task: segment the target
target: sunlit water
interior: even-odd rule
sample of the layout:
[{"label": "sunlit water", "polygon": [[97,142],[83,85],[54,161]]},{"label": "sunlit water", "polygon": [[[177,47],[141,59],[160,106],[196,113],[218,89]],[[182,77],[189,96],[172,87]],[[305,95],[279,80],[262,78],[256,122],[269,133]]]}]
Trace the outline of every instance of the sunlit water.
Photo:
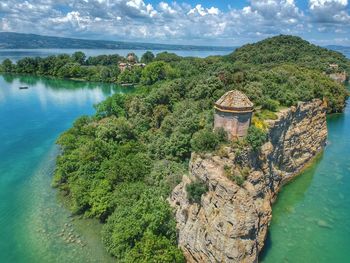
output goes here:
[{"label": "sunlit water", "polygon": [[[86,114],[94,113],[93,105],[112,93],[129,91],[112,85],[90,84],[79,82],[43,79],[32,77],[22,77],[0,76],[0,242],[0,263],[63,262],[108,262],[110,258],[105,251],[99,237],[99,224],[95,222],[88,222],[84,225],[69,217],[69,213],[57,203],[56,192],[50,186],[55,159],[58,149],[55,145],[55,141],[60,133],[69,128],[77,117]],[[29,86],[28,90],[20,90],[18,86]]]}]

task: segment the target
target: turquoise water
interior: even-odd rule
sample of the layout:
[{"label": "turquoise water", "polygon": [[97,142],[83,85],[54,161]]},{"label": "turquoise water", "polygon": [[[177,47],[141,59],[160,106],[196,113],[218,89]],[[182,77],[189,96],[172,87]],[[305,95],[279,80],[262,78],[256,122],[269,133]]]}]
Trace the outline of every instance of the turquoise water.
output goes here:
[{"label": "turquoise water", "polygon": [[[0,263],[83,262],[109,262],[113,261],[106,253],[99,239],[98,233],[100,229],[99,223],[92,221],[82,222],[73,220],[65,209],[60,206],[56,198],[56,192],[50,186],[55,157],[58,150],[54,143],[59,134],[70,127],[75,118],[84,114],[90,114],[94,112],[92,105],[102,100],[113,93],[128,91],[112,85],[108,85],[30,77],[13,77],[6,75],[0,76]],[[328,118],[329,142],[323,154],[317,162],[294,181],[283,188],[273,209],[273,218],[265,250],[261,256],[261,261],[265,263],[286,262],[294,263],[305,262],[350,262],[350,182],[350,110],[348,106],[344,114],[334,115]],[[29,86],[29,90],[18,90],[21,85]]]},{"label": "turquoise water", "polygon": [[312,167],[308,169],[295,180],[283,188],[273,208],[273,217],[266,246],[261,258],[262,263],[288,262],[293,263],[313,262],[322,263],[341,263],[350,262],[350,108],[347,107],[344,114],[333,115],[328,118],[329,142],[324,152]]},{"label": "turquoise water", "polygon": [[[51,177],[54,166],[54,160],[58,150],[54,143],[59,134],[71,126],[74,120],[79,116],[94,113],[93,105],[113,93],[126,91],[113,85],[91,84],[79,82],[30,77],[0,76],[0,201],[0,263],[36,262],[108,262],[110,259],[94,231],[98,232],[99,224],[93,221],[87,222],[93,226],[85,228],[73,221],[65,209],[61,207],[57,201],[55,191],[50,187]],[[18,86],[29,86],[29,90],[19,90]],[[76,241],[69,242],[69,236]]]}]

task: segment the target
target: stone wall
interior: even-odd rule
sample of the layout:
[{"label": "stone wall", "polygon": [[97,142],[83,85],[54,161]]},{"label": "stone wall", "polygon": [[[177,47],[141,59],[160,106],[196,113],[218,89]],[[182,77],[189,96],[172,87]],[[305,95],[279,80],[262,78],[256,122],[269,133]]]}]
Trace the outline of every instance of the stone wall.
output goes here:
[{"label": "stone wall", "polygon": [[[272,205],[281,186],[299,173],[325,146],[327,137],[326,110],[321,100],[314,100],[280,112],[277,120],[269,122],[270,128],[267,142],[258,154],[248,150],[239,151],[234,148],[227,147],[221,157],[209,154],[202,156],[193,153],[189,169],[189,176],[184,176],[182,182],[175,188],[169,201],[176,211],[176,218],[180,245],[188,262],[257,262],[259,253],[263,246],[272,215],[271,216]],[[200,204],[191,204],[188,200],[185,188],[194,179],[203,181],[208,185],[209,191],[202,196]],[[237,172],[249,169],[244,185],[240,186],[227,177],[224,167],[230,167]]]},{"label": "stone wall", "polygon": [[216,109],[215,111],[214,120],[214,128],[223,128],[227,133],[230,140],[234,138],[247,136],[246,135],[249,127],[251,123],[252,112],[243,112],[239,113],[229,112],[223,112]]}]

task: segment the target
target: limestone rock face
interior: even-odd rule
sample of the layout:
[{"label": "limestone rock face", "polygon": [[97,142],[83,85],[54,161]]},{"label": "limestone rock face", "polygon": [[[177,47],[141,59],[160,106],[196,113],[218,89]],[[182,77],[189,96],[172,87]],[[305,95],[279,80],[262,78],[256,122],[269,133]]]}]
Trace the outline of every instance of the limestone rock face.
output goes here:
[{"label": "limestone rock face", "polygon": [[340,73],[333,73],[329,75],[329,77],[339,83],[344,83],[347,79],[347,77],[346,72],[342,72]]},{"label": "limestone rock face", "polygon": [[[267,143],[263,145],[260,153],[255,153],[248,150],[238,152],[235,148],[227,147],[225,157],[221,157],[208,154],[203,156],[192,154],[189,170],[189,176],[184,176],[182,182],[175,188],[169,201],[175,210],[179,240],[179,244],[188,262],[257,262],[259,253],[263,246],[271,218],[271,207],[281,186],[299,173],[324,147],[327,139],[326,110],[321,100],[314,100],[311,102],[301,103],[297,106],[281,111],[278,115],[278,119],[268,122],[270,126]],[[209,191],[202,196],[200,205],[188,201],[186,190],[186,185],[196,178],[208,184]],[[227,177],[224,167],[231,167],[236,171],[241,171],[243,166],[247,171],[245,183],[240,187],[232,180]]]}]

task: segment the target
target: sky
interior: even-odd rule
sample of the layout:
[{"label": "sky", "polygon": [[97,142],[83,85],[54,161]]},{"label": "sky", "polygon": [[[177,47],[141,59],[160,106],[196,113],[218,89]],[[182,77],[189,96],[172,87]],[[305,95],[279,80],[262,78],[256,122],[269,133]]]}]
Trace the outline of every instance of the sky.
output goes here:
[{"label": "sky", "polygon": [[9,0],[0,0],[0,31],[30,33],[55,36],[124,41],[134,41],[175,44],[235,46],[258,41],[271,36],[282,34],[298,35],[309,41],[321,45],[333,44],[350,46],[350,9],[348,0],[225,0],[216,1],[204,0],[163,1],[151,0]]}]

